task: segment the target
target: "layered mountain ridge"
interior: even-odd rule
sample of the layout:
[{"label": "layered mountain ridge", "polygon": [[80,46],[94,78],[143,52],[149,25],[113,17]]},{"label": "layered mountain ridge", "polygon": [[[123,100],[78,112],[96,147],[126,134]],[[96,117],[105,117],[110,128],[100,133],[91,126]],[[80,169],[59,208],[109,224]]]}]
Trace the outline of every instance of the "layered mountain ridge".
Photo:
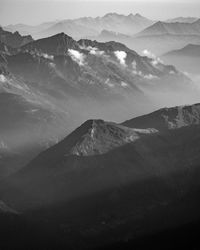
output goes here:
[{"label": "layered mountain ridge", "polygon": [[200,19],[199,19],[192,23],[182,23],[178,22],[172,23],[167,23],[159,21],[152,25],[153,26],[148,27],[137,35],[140,36],[145,36],[160,35],[164,35],[168,34],[173,35],[195,35],[199,36],[200,34]]},{"label": "layered mountain ridge", "polygon": [[[196,220],[199,215],[199,204],[197,200],[200,188],[198,179],[200,175],[199,167],[200,131],[199,103],[191,106],[166,108],[145,116],[133,119],[132,123],[122,125],[101,120],[88,120],[57,144],[43,152],[17,173],[13,174],[0,183],[0,195],[2,200],[11,207],[23,214],[22,218],[29,218],[30,222],[35,221],[35,225],[46,225],[47,236],[50,228],[65,244],[71,242],[72,248],[81,249],[83,245],[88,246],[88,239],[92,241],[89,246],[97,246],[118,241],[120,231],[120,240],[134,239],[145,234],[165,229],[169,227],[180,225],[180,221],[185,223]],[[167,215],[166,224],[161,223]],[[152,129],[143,129],[151,125]],[[76,240],[81,238],[81,243]],[[113,235],[112,240],[109,234]]]},{"label": "layered mountain ridge", "polygon": [[153,23],[153,21],[146,18],[137,13],[137,14],[133,15],[132,13],[126,16],[121,14],[113,13],[108,13],[101,17],[95,17],[97,18],[90,17],[86,17],[74,19],[73,20],[69,19],[46,23],[34,27],[21,24],[22,25],[17,25],[7,26],[3,28],[12,32],[17,30],[25,34],[29,34],[33,35],[36,39],[54,35],[61,32],[64,32],[77,39],[84,38],[97,35],[104,29],[112,30],[112,31],[129,34],[133,34],[140,31]]}]

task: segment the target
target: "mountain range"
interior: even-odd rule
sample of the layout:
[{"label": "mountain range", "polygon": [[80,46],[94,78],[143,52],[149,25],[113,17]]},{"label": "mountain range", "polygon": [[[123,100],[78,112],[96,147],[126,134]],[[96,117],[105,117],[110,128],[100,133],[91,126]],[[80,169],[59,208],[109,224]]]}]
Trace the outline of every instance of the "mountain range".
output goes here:
[{"label": "mountain range", "polygon": [[192,23],[198,20],[198,18],[196,17],[176,17],[178,18],[174,18],[166,20],[166,22],[171,23],[177,23],[175,22],[182,23]]},{"label": "mountain range", "polygon": [[143,36],[162,35],[169,35],[167,34],[174,35],[199,35],[200,33],[200,19],[198,19],[198,20],[192,23],[177,23],[179,22],[171,23],[167,23],[159,21],[152,25],[153,26],[148,27],[138,34],[138,36]]},{"label": "mountain range", "polygon": [[62,20],[44,23],[37,26],[30,26],[21,24],[13,25],[8,25],[3,29],[13,32],[19,31],[22,34],[31,34],[35,39],[47,37],[63,32],[76,39],[87,38],[93,40],[97,40],[101,42],[114,41],[123,43],[127,46],[139,53],[146,49],[151,51],[157,55],[161,55],[172,50],[179,49],[189,44],[199,44],[200,31],[198,18],[193,18],[181,17],[168,20],[164,22],[159,21],[157,22],[149,19],[138,14],[121,15],[116,13],[109,13],[101,17],[91,18],[93,17],[82,17],[84,18]]},{"label": "mountain range", "polygon": [[[15,170],[24,165],[39,152],[58,141],[80,123],[92,117],[122,121],[134,113],[135,115],[148,112],[158,106],[156,98],[161,92],[168,93],[175,93],[181,95],[187,91],[187,96],[192,94],[191,87],[191,80],[172,66],[163,64],[159,58],[154,57],[141,56],[121,43],[113,42],[102,43],[95,41],[84,39],[77,41],[62,32],[51,37],[29,42],[16,50],[3,45],[0,54],[0,73],[1,103],[0,115],[4,121],[1,126],[1,162],[4,166],[1,170],[4,176],[10,173],[11,169]],[[171,98],[170,103],[178,104],[177,98]],[[168,104],[163,97],[162,106]],[[8,168],[14,165],[18,166]]]},{"label": "mountain range", "polygon": [[[178,60],[185,62],[198,72],[200,26],[199,19],[179,18],[162,22],[155,22],[145,18],[138,14],[125,16],[114,13],[110,13],[102,17],[56,21],[33,26],[18,25],[0,29],[0,191],[0,233],[3,239],[0,243],[0,248],[4,249],[15,248],[28,247],[38,248],[93,249],[136,239],[169,229],[196,222],[200,219],[199,186],[200,144],[200,104],[179,105],[199,101],[199,88],[189,77]],[[14,30],[19,29],[23,36]],[[163,56],[158,58],[157,53]]]},{"label": "mountain range", "polygon": [[147,27],[153,23],[153,21],[146,18],[137,13],[138,14],[132,15],[134,14],[125,15],[114,13],[109,13],[101,17],[91,18],[93,17],[86,17],[75,19],[70,20],[70,19],[52,22],[46,23],[36,26],[29,26],[21,24],[15,25],[9,25],[3,28],[9,31],[18,31],[24,34],[31,34],[35,39],[51,36],[63,32],[71,36],[76,39],[85,38],[91,36],[95,36],[99,34],[103,29],[110,30],[117,32],[124,33],[132,35],[142,30]]}]

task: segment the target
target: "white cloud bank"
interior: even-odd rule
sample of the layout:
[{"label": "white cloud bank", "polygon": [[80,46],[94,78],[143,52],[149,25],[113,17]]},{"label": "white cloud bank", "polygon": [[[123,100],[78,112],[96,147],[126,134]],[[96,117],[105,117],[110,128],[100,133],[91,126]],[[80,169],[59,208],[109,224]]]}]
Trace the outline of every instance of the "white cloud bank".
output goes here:
[{"label": "white cloud bank", "polygon": [[120,64],[126,66],[126,64],[125,60],[127,56],[127,53],[124,51],[115,51],[114,53],[118,60],[119,60]]},{"label": "white cloud bank", "polygon": [[104,51],[100,51],[98,48],[89,46],[88,48],[87,46],[87,50],[91,51],[89,53],[92,55],[99,55],[99,56],[104,54],[105,52]]},{"label": "white cloud bank", "polygon": [[84,54],[83,54],[76,50],[70,49],[68,49],[68,52],[72,59],[73,60],[81,66],[85,65],[84,64],[84,60],[85,58]]},{"label": "white cloud bank", "polygon": [[0,74],[0,82],[6,82],[7,81],[6,77],[2,74]]},{"label": "white cloud bank", "polygon": [[42,56],[47,59],[52,60],[54,60],[54,56],[53,55],[49,55],[45,53],[42,53]]},{"label": "white cloud bank", "polygon": [[158,57],[150,51],[146,49],[144,51],[143,49],[143,53],[142,51],[143,55],[144,55],[154,60],[152,60],[152,65],[155,66],[159,64],[159,63],[163,63],[163,61]]}]

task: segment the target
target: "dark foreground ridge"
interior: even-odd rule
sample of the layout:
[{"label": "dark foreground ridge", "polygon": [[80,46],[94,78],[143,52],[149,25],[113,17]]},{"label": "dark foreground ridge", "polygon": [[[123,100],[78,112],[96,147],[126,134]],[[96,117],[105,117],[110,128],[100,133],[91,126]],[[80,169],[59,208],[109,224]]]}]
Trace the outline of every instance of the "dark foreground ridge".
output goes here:
[{"label": "dark foreground ridge", "polygon": [[[11,236],[12,241],[5,240],[0,243],[3,247],[21,246],[20,248],[26,247],[54,249],[55,247],[73,249],[127,249],[131,246],[137,249],[145,249],[148,244],[155,249],[178,249],[184,245],[191,249],[198,249],[199,243],[196,236],[199,229],[200,209],[199,197],[200,193],[200,158],[199,153],[200,147],[199,104],[196,105],[163,109],[145,116],[134,119],[125,126],[126,122],[122,125],[101,120],[89,120],[84,123],[62,141],[42,153],[21,170],[2,181],[0,187],[0,194],[4,210],[1,214],[2,220],[0,227],[6,237]],[[155,126],[150,122],[150,128],[144,128],[147,121],[151,121],[152,115],[157,117]]]}]

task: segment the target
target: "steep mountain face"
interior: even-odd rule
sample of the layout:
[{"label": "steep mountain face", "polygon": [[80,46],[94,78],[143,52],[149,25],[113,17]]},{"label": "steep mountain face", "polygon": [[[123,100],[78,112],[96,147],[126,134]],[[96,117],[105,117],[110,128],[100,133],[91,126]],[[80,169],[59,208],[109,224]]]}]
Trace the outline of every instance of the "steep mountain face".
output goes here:
[{"label": "steep mountain face", "polygon": [[154,22],[144,17],[139,14],[134,14],[136,15],[131,14],[127,16],[114,13],[109,13],[102,17],[91,18],[93,17],[86,17],[70,20],[63,20],[55,22],[49,23],[45,23],[38,26],[29,26],[23,25],[9,26],[5,27],[6,30],[13,31],[18,31],[22,34],[31,34],[36,39],[54,35],[63,32],[77,39],[89,37],[98,35],[104,29],[127,34],[131,35],[138,32],[151,25]]},{"label": "steep mountain face", "polygon": [[138,34],[138,36],[143,36],[162,35],[170,34],[173,35],[200,35],[200,19],[198,19],[198,20],[192,23],[177,23],[179,22],[173,23],[168,23],[162,22],[160,21],[147,28]]},{"label": "steep mountain face", "polygon": [[[77,42],[63,33],[51,37],[38,40],[30,43],[22,47],[20,53],[6,57],[8,67],[12,73],[21,77],[26,81],[41,82],[48,82],[48,85],[39,84],[40,88],[48,88],[50,83],[53,90],[63,95],[70,93],[81,95],[85,93],[89,96],[98,98],[98,96],[105,97],[109,95],[118,96],[126,96],[130,94],[141,93],[140,87],[151,81],[157,82],[157,87],[161,81],[164,82],[168,77],[172,83],[183,82],[184,76],[177,72],[173,66],[166,66],[156,58],[141,57],[134,51],[119,43],[113,42],[101,43],[94,41],[83,39]],[[55,82],[59,83],[62,93],[54,85]]]},{"label": "steep mountain face", "polygon": [[12,48],[4,43],[0,41],[0,53],[1,55],[5,54],[9,54],[14,53],[17,51],[13,48]]},{"label": "steep mountain face", "polygon": [[124,122],[123,125],[128,127],[135,128],[140,128],[145,129],[150,128],[154,128],[160,131],[165,131],[169,129],[177,129],[183,127],[198,125],[200,124],[200,104],[196,104],[192,106],[182,106],[171,108],[167,108],[161,109],[150,114],[138,117]]},{"label": "steep mountain face", "polygon": [[103,154],[113,149],[121,146],[135,141],[139,139],[140,135],[154,133],[158,131],[151,129],[147,130],[131,129],[112,123],[105,122],[101,120],[94,120],[92,121],[88,121],[85,125],[89,125],[88,132],[81,137],[76,143],[70,151],[70,153],[76,155],[81,156],[85,156]]},{"label": "steep mountain face", "polygon": [[17,31],[14,33],[13,33],[3,30],[4,29],[0,27],[0,42],[1,42],[13,48],[19,48],[19,47],[28,43],[34,40],[32,38],[30,35],[26,36],[21,36]]},{"label": "steep mountain face", "polygon": [[33,51],[45,53],[52,55],[62,55],[66,53],[68,48],[75,49],[79,49],[79,47],[75,40],[71,37],[62,32],[60,33],[55,35],[51,37],[43,38],[45,39],[40,39],[36,41],[34,41],[26,45],[21,48],[22,51],[27,51],[35,53]]}]

